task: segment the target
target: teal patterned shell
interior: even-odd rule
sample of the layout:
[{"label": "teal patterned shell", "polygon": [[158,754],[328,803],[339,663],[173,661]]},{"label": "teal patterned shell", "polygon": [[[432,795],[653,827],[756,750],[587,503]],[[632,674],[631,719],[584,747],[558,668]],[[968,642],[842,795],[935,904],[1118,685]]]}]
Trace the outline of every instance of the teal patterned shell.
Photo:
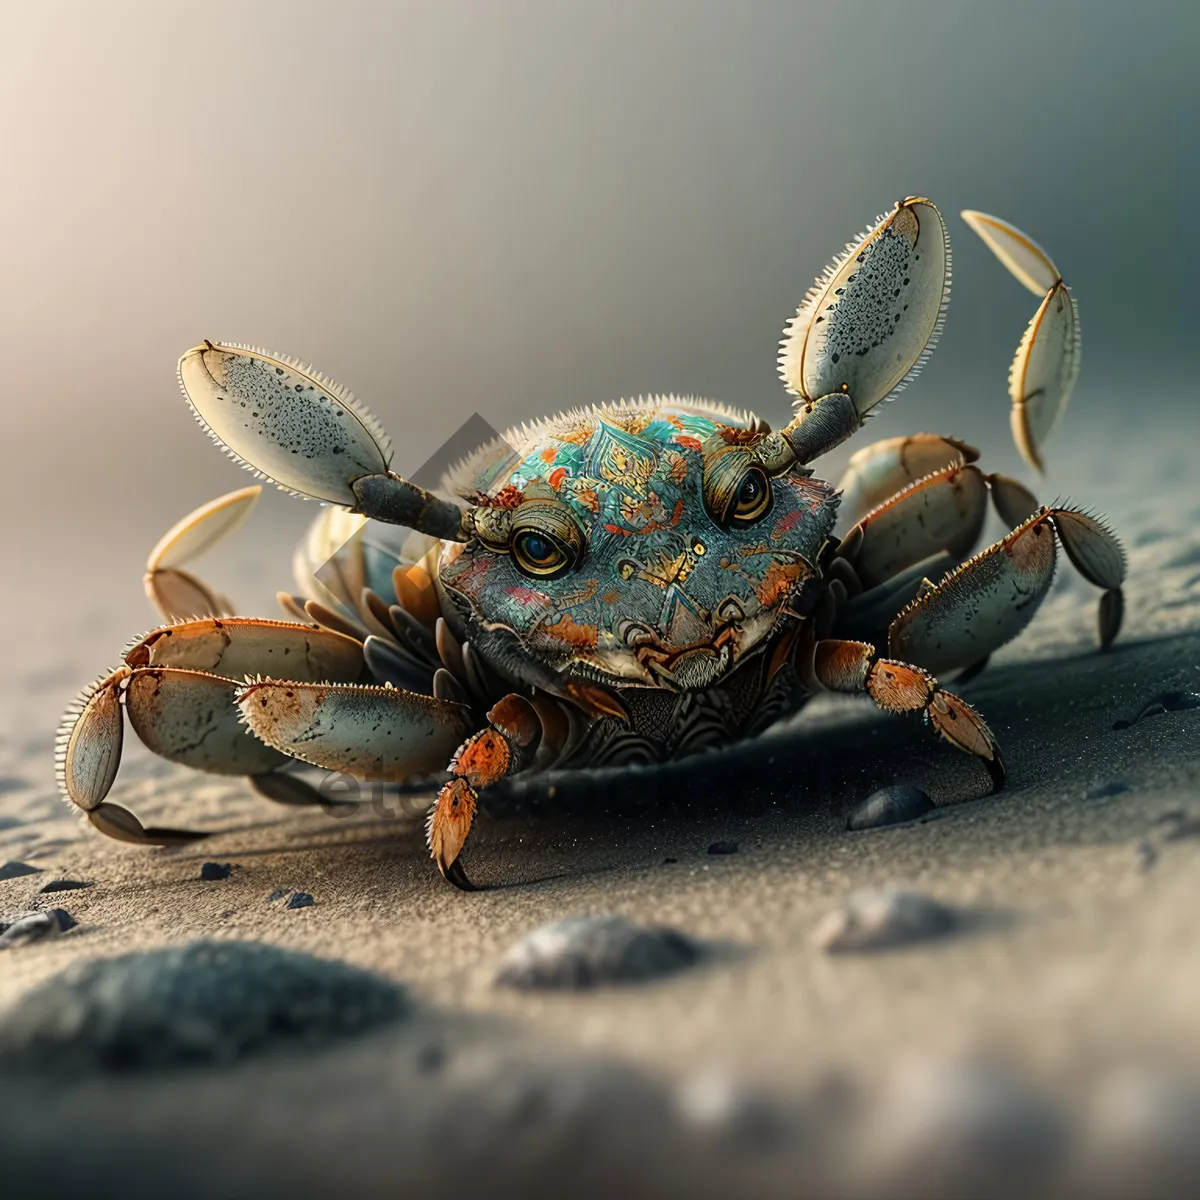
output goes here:
[{"label": "teal patterned shell", "polygon": [[568,413],[508,434],[455,473],[459,490],[511,511],[515,526],[537,508],[578,538],[579,551],[570,568],[550,579],[524,572],[516,554],[475,542],[446,548],[439,580],[476,643],[511,663],[530,665],[520,673],[532,683],[572,677],[620,686],[664,686],[676,691],[706,688],[772,637],[787,607],[815,574],[818,555],[835,522],[836,498],[830,486],[797,470],[757,480],[771,491],[763,514],[746,524],[722,518],[713,496],[734,495],[754,464],[753,449],[760,437],[748,417],[708,404],[670,398]]}]

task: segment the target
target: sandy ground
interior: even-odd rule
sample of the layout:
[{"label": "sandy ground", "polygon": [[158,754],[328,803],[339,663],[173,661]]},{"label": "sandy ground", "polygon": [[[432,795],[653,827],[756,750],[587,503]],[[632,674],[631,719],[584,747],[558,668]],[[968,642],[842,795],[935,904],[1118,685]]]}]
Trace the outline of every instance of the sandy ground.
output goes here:
[{"label": "sandy ground", "polygon": [[[236,781],[192,776],[131,747],[114,795],[146,820],[221,828],[202,845],[146,853],[87,834],[54,794],[49,767],[56,716],[75,689],[148,619],[119,607],[129,588],[105,590],[101,548],[81,547],[78,572],[95,583],[84,606],[9,596],[35,634],[13,647],[17,685],[4,692],[0,749],[0,859],[28,863],[40,872],[0,882],[0,914],[59,905],[80,924],[68,934],[0,954],[0,1008],[75,961],[204,937],[258,940],[355,964],[404,984],[420,1008],[416,1019],[321,1051],[261,1056],[236,1066],[144,1076],[0,1077],[4,1170],[46,1188],[86,1185],[92,1194],[376,1194],[409,1188],[608,1192],[936,1194],[1004,1188],[1023,1151],[1040,1186],[1093,1195],[1133,1172],[1136,1194],[1172,1193],[1196,1165],[1181,1147],[1200,1118],[1200,928],[1197,923],[1200,799],[1200,710],[1166,711],[1114,730],[1162,693],[1200,691],[1200,508],[1184,451],[1195,430],[1166,450],[1144,430],[1154,470],[1130,470],[1127,439],[1061,452],[1057,479],[1110,515],[1127,545],[1131,566],[1125,632],[1112,654],[1092,653],[1095,594],[1065,567],[1033,627],[962,693],[984,712],[1006,751],[1010,788],[987,799],[985,773],[912,725],[852,702],[822,702],[754,745],[657,774],[583,779],[502,796],[468,848],[471,873],[492,889],[467,897],[441,885],[422,848],[419,818],[360,812],[342,817],[271,806]],[[643,985],[564,995],[511,992],[493,983],[502,954],[532,928],[575,913],[616,913],[677,928],[707,949],[698,967]],[[944,938],[868,955],[830,955],[812,943],[817,921],[857,889],[891,882],[938,898],[960,912],[959,929]],[[858,834],[844,830],[850,803],[895,780],[926,789],[942,808],[926,823]],[[89,881],[87,890],[34,895],[48,879]],[[227,880],[201,881],[206,861],[234,864]],[[312,907],[287,908],[293,891],[312,893]],[[736,854],[708,854],[716,840],[737,842]]]}]

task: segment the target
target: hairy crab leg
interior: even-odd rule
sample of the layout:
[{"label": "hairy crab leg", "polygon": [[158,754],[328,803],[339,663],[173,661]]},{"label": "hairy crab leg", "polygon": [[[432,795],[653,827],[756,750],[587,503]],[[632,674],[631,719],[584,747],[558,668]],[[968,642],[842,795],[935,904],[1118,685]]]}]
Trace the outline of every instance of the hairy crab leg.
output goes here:
[{"label": "hairy crab leg", "polygon": [[262,743],[305,763],[363,779],[397,782],[414,775],[442,770],[473,726],[466,706],[389,686],[340,685],[259,678],[237,689],[236,703],[245,727]]},{"label": "hairy crab leg", "polygon": [[160,539],[148,556],[144,578],[144,587],[149,600],[166,619],[175,620],[206,616],[220,616],[232,610],[228,599],[214,592],[198,578],[183,568],[234,532],[248,517],[261,493],[261,486],[254,485],[224,495],[199,507],[181,519]]},{"label": "hairy crab leg", "polygon": [[816,643],[813,660],[813,677],[821,687],[834,692],[868,694],[880,708],[890,712],[920,712],[940,736],[962,751],[979,757],[987,767],[995,791],[1002,790],[1005,780],[1005,770],[998,746],[988,726],[975,710],[958,696],[946,691],[928,671],[908,663],[878,657],[874,645],[857,641],[823,640]]},{"label": "hairy crab leg", "polygon": [[944,223],[936,207],[926,199],[910,196],[897,203],[825,270],[786,327],[779,357],[780,376],[795,399],[796,416],[780,433],[767,435],[780,457],[806,463],[835,447],[860,428],[864,417],[879,403],[899,392],[917,374],[937,342],[949,297],[950,251]]},{"label": "hairy crab leg", "polygon": [[935,472],[975,462],[979,457],[979,450],[953,438],[930,433],[919,433],[908,436],[899,436],[871,443],[853,453],[837,486],[842,495],[839,511],[840,520],[847,529],[903,489]]},{"label": "hairy crab leg", "polygon": [[204,834],[182,830],[145,828],[132,813],[105,800],[116,778],[123,744],[122,707],[135,732],[148,748],[171,761],[212,773],[259,777],[289,762],[288,757],[247,735],[233,700],[241,676],[282,667],[299,677],[354,681],[364,672],[361,646],[354,640],[314,626],[238,618],[211,618],[161,627],[136,640],[125,652],[123,665],[87,688],[65,714],[57,743],[56,764],[60,790],[103,833],[141,844],[164,844]]},{"label": "hairy crab leg", "polygon": [[978,540],[986,514],[988,491],[983,473],[974,465],[953,466],[936,472],[912,484],[870,512],[856,526],[863,534],[848,558],[866,587],[876,586],[910,566],[944,549],[957,559],[966,556]]},{"label": "hairy crab leg", "polygon": [[458,506],[405,481],[388,470],[393,448],[380,423],[350,392],[324,376],[290,358],[252,347],[205,342],[184,354],[179,363],[180,385],[199,422],[235,461],[293,493],[349,508],[366,516],[452,540],[465,540],[464,513]]},{"label": "hairy crab leg", "polygon": [[888,641],[888,652],[936,672],[970,667],[1012,639],[1028,624],[1048,590],[1054,570],[1056,534],[1077,570],[1090,582],[1106,590],[1100,606],[1099,630],[1102,649],[1110,645],[1120,628],[1121,588],[1125,573],[1124,555],[1115,537],[1099,520],[1072,508],[1043,508],[1010,534],[946,575],[937,585],[930,585],[891,623]]},{"label": "hairy crab leg", "polygon": [[427,824],[427,841],[431,854],[444,878],[463,891],[477,890],[463,869],[459,856],[472,826],[478,803],[478,791],[524,769],[534,759],[544,728],[538,713],[530,702],[515,694],[510,694],[497,703],[488,713],[489,727],[475,733],[460,746],[450,764],[452,779],[444,785],[430,813]]},{"label": "hairy crab leg", "polygon": [[960,215],[1018,280],[1042,301],[1026,329],[1011,366],[1009,378],[1012,432],[1021,456],[1040,472],[1043,468],[1040,450],[1063,416],[1078,375],[1080,360],[1080,332],[1077,305],[1052,259],[1040,246],[1015,226],[994,216],[969,209]]}]

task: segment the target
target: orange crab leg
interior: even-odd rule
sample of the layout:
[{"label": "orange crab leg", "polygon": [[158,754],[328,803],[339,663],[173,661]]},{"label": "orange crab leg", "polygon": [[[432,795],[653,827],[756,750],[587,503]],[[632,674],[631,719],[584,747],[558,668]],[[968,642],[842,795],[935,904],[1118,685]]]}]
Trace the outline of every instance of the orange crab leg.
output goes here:
[{"label": "orange crab leg", "polygon": [[521,696],[510,694],[497,703],[488,714],[489,726],[468,738],[459,749],[450,765],[453,777],[442,789],[430,813],[427,825],[427,841],[430,851],[444,878],[462,890],[475,890],[462,865],[459,855],[470,831],[477,808],[478,790],[494,784],[528,765],[541,737],[541,723],[532,705]]},{"label": "orange crab leg", "polygon": [[817,684],[829,691],[868,694],[880,708],[890,712],[921,712],[939,735],[959,749],[982,759],[998,792],[1005,784],[1005,769],[999,748],[987,724],[975,710],[958,696],[944,690],[932,674],[919,667],[878,656],[873,645],[861,641],[823,640],[816,643],[813,660],[813,675]]}]

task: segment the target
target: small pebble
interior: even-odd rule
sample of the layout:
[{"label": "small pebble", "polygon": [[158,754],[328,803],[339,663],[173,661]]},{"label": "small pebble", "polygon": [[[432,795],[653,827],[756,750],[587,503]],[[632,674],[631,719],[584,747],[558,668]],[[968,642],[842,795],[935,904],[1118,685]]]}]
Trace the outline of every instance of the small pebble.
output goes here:
[{"label": "small pebble", "polygon": [[8,861],[0,865],[0,881],[7,880],[41,872],[41,868],[37,868],[18,861]]},{"label": "small pebble", "polygon": [[934,810],[935,806],[927,793],[909,785],[897,784],[876,791],[854,806],[849,815],[846,826],[848,830],[861,831],[911,822]]},{"label": "small pebble", "polygon": [[520,989],[555,989],[580,990],[604,984],[639,982],[668,974],[694,964],[700,955],[697,946],[682,934],[669,928],[637,925],[622,916],[576,916],[540,927],[524,937],[505,954],[496,976],[496,983]]},{"label": "small pebble", "polygon": [[61,879],[57,879],[49,882],[39,889],[39,894],[46,894],[91,888],[93,884],[89,882]]},{"label": "small pebble", "polygon": [[286,907],[289,909],[298,909],[313,906],[315,902],[313,897],[310,893],[304,892],[296,892],[291,896]]},{"label": "small pebble", "polygon": [[1084,791],[1082,799],[1091,801],[1105,799],[1128,793],[1130,790],[1127,784],[1121,780],[1111,780],[1091,787]]},{"label": "small pebble", "polygon": [[274,903],[284,898],[288,893],[284,890],[275,890],[267,898],[269,903]]},{"label": "small pebble", "polygon": [[232,864],[226,863],[206,862],[201,865],[200,878],[204,881],[217,881],[226,879],[231,875],[233,868]]},{"label": "small pebble", "polygon": [[853,893],[837,908],[826,914],[814,930],[814,941],[818,947],[830,952],[863,951],[887,948],[943,935],[955,927],[956,919],[953,911],[933,898],[917,893],[886,888],[864,890]]},{"label": "small pebble", "polygon": [[733,841],[721,840],[710,844],[707,851],[708,855],[729,855],[736,854],[739,848],[739,844]]},{"label": "small pebble", "polygon": [[663,865],[673,865],[678,863],[678,859],[675,857],[665,857],[663,860]]},{"label": "small pebble", "polygon": [[33,942],[55,937],[75,927],[78,923],[64,910],[55,908],[46,912],[34,911],[21,914],[11,920],[0,921],[0,951]]},{"label": "small pebble", "polygon": [[225,1064],[279,1043],[319,1040],[356,1033],[409,1014],[410,1004],[403,990],[391,982],[345,964],[253,942],[200,942],[111,958],[76,962],[43,984],[24,993],[0,1023],[0,1068],[133,1071],[183,1064]]}]

